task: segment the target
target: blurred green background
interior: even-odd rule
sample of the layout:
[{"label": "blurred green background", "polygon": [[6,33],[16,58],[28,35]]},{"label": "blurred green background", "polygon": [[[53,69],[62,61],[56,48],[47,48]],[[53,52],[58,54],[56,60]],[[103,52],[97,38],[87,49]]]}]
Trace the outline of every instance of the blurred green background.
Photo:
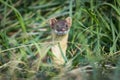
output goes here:
[{"label": "blurred green background", "polygon": [[[34,56],[40,51],[40,47],[42,42],[50,38],[50,30],[48,22],[49,19],[55,17],[58,19],[64,19],[69,16],[72,18],[72,26],[69,35],[67,54],[67,59],[71,64],[70,63],[68,70],[72,70],[79,67],[84,67],[88,65],[92,66],[92,70],[88,77],[85,77],[85,79],[90,80],[119,80],[120,72],[120,0],[0,0],[0,79],[3,80],[18,80],[19,78],[25,80],[23,79],[34,80],[38,79],[41,80],[52,80],[56,77],[61,79],[59,75],[62,74],[62,71],[54,71],[53,67],[50,65],[38,62],[32,61],[36,58],[34,57],[29,59],[29,57]],[[33,64],[32,69],[31,68],[30,62]],[[49,54],[51,54],[50,51]],[[47,62],[50,63],[50,61]],[[86,68],[85,71],[87,71]],[[75,79],[70,79],[73,80]]]}]

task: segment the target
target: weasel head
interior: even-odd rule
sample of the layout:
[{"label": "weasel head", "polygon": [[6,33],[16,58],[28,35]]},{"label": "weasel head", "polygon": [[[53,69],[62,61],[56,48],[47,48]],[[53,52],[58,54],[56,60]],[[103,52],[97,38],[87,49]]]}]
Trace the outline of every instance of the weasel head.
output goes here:
[{"label": "weasel head", "polygon": [[69,17],[64,20],[58,20],[54,18],[53,18],[49,20],[50,26],[52,30],[55,34],[60,36],[68,34],[69,31],[72,23],[72,21],[70,17]]}]

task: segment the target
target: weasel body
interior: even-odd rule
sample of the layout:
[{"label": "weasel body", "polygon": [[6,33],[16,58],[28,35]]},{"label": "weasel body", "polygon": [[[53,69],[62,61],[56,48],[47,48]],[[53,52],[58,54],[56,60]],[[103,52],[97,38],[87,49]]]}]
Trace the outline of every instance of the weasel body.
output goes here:
[{"label": "weasel body", "polygon": [[[54,56],[53,58],[53,62],[59,65],[60,65],[65,63],[66,51],[67,47],[68,35],[72,22],[71,18],[69,17],[64,20],[58,20],[54,18],[52,19],[50,19],[49,24],[50,22],[50,26],[52,30],[52,37],[53,47],[52,45],[51,50]],[[59,43],[56,43],[57,42]]]}]

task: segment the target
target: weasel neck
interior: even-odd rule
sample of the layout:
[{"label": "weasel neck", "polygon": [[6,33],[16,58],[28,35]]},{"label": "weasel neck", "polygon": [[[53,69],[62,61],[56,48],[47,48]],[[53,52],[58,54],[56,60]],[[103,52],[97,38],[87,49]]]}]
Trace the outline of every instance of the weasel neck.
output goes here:
[{"label": "weasel neck", "polygon": [[[65,62],[64,57],[66,57],[67,41],[68,41],[68,33],[64,35],[58,35],[53,32],[52,34],[52,38],[53,46],[51,48],[52,52],[54,56],[53,58],[53,62],[60,65],[62,64],[62,66]],[[61,48],[61,49],[60,50],[60,48]]]}]

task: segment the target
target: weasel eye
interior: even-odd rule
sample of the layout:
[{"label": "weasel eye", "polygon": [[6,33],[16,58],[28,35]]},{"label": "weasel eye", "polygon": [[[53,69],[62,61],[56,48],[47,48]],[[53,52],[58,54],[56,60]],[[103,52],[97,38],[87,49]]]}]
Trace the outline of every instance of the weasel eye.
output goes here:
[{"label": "weasel eye", "polygon": [[65,25],[66,28],[68,28],[68,25]]}]

